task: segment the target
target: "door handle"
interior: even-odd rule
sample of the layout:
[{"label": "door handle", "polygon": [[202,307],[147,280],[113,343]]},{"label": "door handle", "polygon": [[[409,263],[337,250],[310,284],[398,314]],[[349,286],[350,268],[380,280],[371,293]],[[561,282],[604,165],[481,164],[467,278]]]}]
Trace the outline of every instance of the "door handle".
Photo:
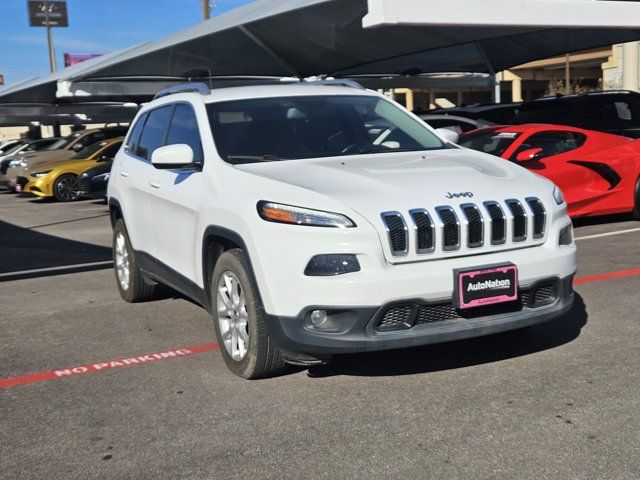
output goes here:
[{"label": "door handle", "polygon": [[129,177],[129,172],[127,171],[122,170],[119,172],[120,176],[127,178],[125,177]]},{"label": "door handle", "polygon": [[149,182],[149,186],[150,186],[155,189],[158,189],[162,187],[162,185],[159,181],[155,180],[153,180]]}]

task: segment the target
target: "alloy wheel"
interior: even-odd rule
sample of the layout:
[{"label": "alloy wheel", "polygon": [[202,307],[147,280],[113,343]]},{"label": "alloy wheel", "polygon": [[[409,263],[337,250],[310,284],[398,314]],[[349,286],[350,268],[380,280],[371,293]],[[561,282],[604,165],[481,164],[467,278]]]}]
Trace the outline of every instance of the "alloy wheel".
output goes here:
[{"label": "alloy wheel", "polygon": [[75,200],[79,197],[80,191],[79,182],[77,178],[78,177],[66,176],[58,180],[57,189],[58,193],[60,197],[64,201],[70,201]]},{"label": "alloy wheel", "polygon": [[241,361],[247,354],[249,343],[249,334],[248,315],[245,295],[244,290],[237,276],[232,271],[226,271],[220,278],[217,288],[217,303],[218,321],[220,332],[226,351],[234,361]]},{"label": "alloy wheel", "polygon": [[126,241],[122,232],[118,232],[116,237],[115,246],[115,264],[118,280],[122,289],[125,291],[129,288],[130,268],[129,255],[126,245]]}]

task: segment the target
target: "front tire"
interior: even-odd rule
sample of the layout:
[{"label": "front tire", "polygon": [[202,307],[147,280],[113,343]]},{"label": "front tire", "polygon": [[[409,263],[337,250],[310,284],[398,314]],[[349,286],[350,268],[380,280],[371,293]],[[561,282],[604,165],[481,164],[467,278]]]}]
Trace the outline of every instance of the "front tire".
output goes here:
[{"label": "front tire", "polygon": [[114,267],[117,285],[120,294],[123,299],[130,303],[134,303],[153,299],[155,293],[156,285],[148,283],[143,276],[130,242],[123,220],[119,218],[116,222],[113,229],[113,253]]},{"label": "front tire", "polygon": [[285,370],[286,364],[282,356],[269,337],[267,329],[264,308],[260,300],[257,287],[253,280],[247,258],[241,249],[233,249],[223,253],[215,265],[211,286],[211,295],[213,310],[213,316],[216,334],[224,362],[233,373],[245,379],[254,379],[270,377],[282,374]]},{"label": "front tire", "polygon": [[635,197],[634,205],[634,209],[632,213],[633,218],[637,220],[640,220],[640,177],[639,177],[636,183],[635,191],[634,192]]},{"label": "front tire", "polygon": [[55,180],[53,187],[53,193],[56,200],[60,202],[69,202],[78,200],[80,197],[80,188],[77,175],[71,174],[63,174]]}]

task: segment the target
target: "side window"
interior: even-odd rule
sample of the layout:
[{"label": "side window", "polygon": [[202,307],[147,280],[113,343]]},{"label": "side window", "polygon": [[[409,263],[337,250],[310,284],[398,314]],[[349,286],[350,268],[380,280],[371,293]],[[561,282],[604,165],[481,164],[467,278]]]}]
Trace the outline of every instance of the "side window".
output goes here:
[{"label": "side window", "polygon": [[194,162],[203,163],[203,153],[196,115],[192,108],[188,105],[184,104],[177,104],[172,118],[167,137],[166,145],[177,144],[186,144],[190,146],[194,153]]},{"label": "side window", "polygon": [[165,131],[173,106],[173,104],[153,110],[148,113],[148,117],[143,129],[140,139],[135,150],[135,154],[140,157],[150,160],[154,151],[162,145]]},{"label": "side window", "polygon": [[535,134],[526,139],[523,143],[512,156],[512,160],[521,152],[534,148],[541,148],[542,152],[540,158],[544,158],[565,153],[580,147],[586,142],[586,136],[580,133],[574,132],[552,131],[548,131]]},{"label": "side window", "polygon": [[121,145],[121,143],[116,143],[109,146],[102,151],[100,155],[101,157],[105,157],[111,159],[113,159],[117,153]]},{"label": "side window", "polygon": [[105,134],[101,131],[97,131],[99,132],[94,132],[86,135],[81,141],[82,144],[86,147],[94,144],[105,139]]},{"label": "side window", "polygon": [[138,120],[133,127],[130,134],[126,144],[127,148],[133,153],[134,152],[139,141],[142,130],[147,117],[147,113],[141,115]]}]

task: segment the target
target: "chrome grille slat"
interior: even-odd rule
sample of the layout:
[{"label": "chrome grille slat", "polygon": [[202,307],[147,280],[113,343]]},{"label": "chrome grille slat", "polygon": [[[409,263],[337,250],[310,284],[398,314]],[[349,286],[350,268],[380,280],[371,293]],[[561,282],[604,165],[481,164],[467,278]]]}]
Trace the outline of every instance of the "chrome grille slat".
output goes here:
[{"label": "chrome grille slat", "polygon": [[435,226],[431,218],[431,217],[425,209],[414,209],[409,212],[413,222],[415,230],[416,248],[417,254],[421,255],[433,253],[435,249]]},{"label": "chrome grille slat", "polygon": [[442,232],[443,251],[454,251],[460,249],[460,223],[454,209],[449,206],[441,206],[436,208],[436,211],[443,225]]},{"label": "chrome grille slat", "polygon": [[546,221],[547,213],[545,208],[542,202],[538,198],[532,197],[528,197],[526,201],[530,208],[533,214],[533,238],[536,239],[543,238],[545,234],[546,226]]},{"label": "chrome grille slat", "polygon": [[514,199],[510,199],[505,201],[511,213],[513,229],[512,234],[512,242],[521,242],[526,240],[527,236],[527,230],[528,216],[519,200]]},{"label": "chrome grille slat", "polygon": [[507,233],[506,217],[502,208],[498,202],[494,201],[483,202],[489,216],[489,220],[491,225],[491,245],[500,245],[506,243],[506,231]]},{"label": "chrome grille slat", "polygon": [[395,212],[385,212],[381,214],[382,220],[386,229],[393,257],[394,256],[406,256],[408,253],[408,233],[406,224],[403,216],[399,212]]},{"label": "chrome grille slat", "polygon": [[478,248],[483,246],[484,242],[484,220],[479,208],[474,204],[468,203],[460,206],[460,207],[466,218],[467,222],[467,246],[470,248]]}]

